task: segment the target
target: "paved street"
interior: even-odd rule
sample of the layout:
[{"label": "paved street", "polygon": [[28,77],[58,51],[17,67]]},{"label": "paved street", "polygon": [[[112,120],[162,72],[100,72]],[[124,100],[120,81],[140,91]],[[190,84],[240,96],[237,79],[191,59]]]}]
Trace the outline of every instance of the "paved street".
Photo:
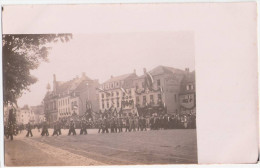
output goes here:
[{"label": "paved street", "polygon": [[[180,129],[174,130],[157,130],[140,132],[120,133],[98,134],[96,129],[88,130],[88,135],[67,136],[68,130],[62,130],[62,135],[57,137],[55,136],[41,137],[39,132],[35,129],[32,138],[25,138],[26,130],[14,137],[14,141],[12,141],[5,139],[5,166],[63,166],[104,165],[120,165],[143,164],[170,164],[193,163],[197,163],[197,153],[196,130],[184,130]],[[48,131],[52,134],[52,130]],[[79,130],[77,130],[77,134],[79,134]]]}]

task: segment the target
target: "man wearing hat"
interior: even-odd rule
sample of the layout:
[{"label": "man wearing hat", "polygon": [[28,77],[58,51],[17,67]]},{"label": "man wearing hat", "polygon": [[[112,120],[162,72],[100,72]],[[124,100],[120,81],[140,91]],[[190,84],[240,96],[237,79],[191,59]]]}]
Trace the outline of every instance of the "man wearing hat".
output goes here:
[{"label": "man wearing hat", "polygon": [[69,131],[68,136],[72,135],[71,134],[72,132],[74,136],[75,134],[76,136],[75,125],[72,119],[70,121],[69,127]]},{"label": "man wearing hat", "polygon": [[32,128],[32,127],[29,121],[27,127],[27,132],[26,136],[27,138],[30,134],[32,138],[33,134],[32,136],[32,130],[31,132]]},{"label": "man wearing hat", "polygon": [[80,135],[82,135],[84,133],[85,136],[87,133],[87,124],[85,119],[82,119],[80,124],[81,130],[80,131]]},{"label": "man wearing hat", "polygon": [[44,135],[49,136],[48,127],[46,120],[43,124],[42,132],[41,135],[44,136]]}]

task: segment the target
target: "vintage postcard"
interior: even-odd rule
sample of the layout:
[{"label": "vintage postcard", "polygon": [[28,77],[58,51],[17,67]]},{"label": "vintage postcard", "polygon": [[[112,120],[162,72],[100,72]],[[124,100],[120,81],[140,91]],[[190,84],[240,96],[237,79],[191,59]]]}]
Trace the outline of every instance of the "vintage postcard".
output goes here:
[{"label": "vintage postcard", "polygon": [[[195,164],[200,163],[254,163],[257,159],[257,57],[256,38],[255,3],[233,3],[176,4],[118,4],[72,5],[25,5],[3,6],[2,15],[3,32],[2,37],[3,88],[4,150],[4,166],[79,166]],[[240,11],[241,7],[245,11],[253,11],[246,14]],[[238,95],[243,96],[247,99],[242,102]],[[239,122],[244,125],[245,131],[242,126],[237,126]],[[242,138],[247,131],[247,139]],[[221,156],[229,154],[228,158]],[[234,147],[230,146],[230,140]]]}]

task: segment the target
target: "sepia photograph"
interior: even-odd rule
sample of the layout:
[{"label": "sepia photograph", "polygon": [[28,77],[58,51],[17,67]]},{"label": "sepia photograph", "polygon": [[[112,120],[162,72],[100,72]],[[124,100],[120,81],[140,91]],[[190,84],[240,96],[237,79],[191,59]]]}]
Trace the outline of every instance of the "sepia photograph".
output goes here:
[{"label": "sepia photograph", "polygon": [[256,7],[255,3],[169,3],[151,4],[108,4],[62,5],[3,5],[2,10],[2,34],[3,118],[3,135],[1,139],[4,166],[11,167],[81,166],[168,165],[183,165],[227,163],[255,163],[258,157],[258,109],[257,68]]},{"label": "sepia photograph", "polygon": [[[197,163],[196,124],[196,93],[194,59],[194,38],[192,32],[155,32],[151,33],[103,34],[92,35],[82,34],[21,34],[17,35],[3,34],[4,101],[5,161],[7,166],[62,166],[113,165],[170,164]],[[48,162],[42,160],[42,158],[48,157]]]}]

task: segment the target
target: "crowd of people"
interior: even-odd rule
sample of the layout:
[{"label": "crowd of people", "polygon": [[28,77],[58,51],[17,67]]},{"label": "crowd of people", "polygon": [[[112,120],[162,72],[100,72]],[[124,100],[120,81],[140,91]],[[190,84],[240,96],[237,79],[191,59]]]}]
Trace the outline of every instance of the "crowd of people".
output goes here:
[{"label": "crowd of people", "polygon": [[91,119],[87,119],[83,117],[80,120],[80,117],[76,118],[69,118],[66,120],[63,119],[52,123],[47,123],[46,121],[40,124],[34,124],[29,123],[25,126],[21,124],[22,125],[9,124],[5,125],[5,134],[6,138],[13,139],[13,135],[16,135],[20,133],[24,130],[28,131],[27,132],[26,137],[33,136],[32,129],[38,128],[38,132],[41,132],[41,136],[49,136],[49,128],[53,128],[52,136],[58,136],[62,134],[61,129],[69,129],[68,136],[72,135],[76,135],[76,129],[80,129],[80,135],[84,135],[88,134],[87,129],[91,129],[95,128],[98,129],[98,133],[118,133],[122,132],[143,131],[151,130],[172,129],[196,129],[196,115],[170,115],[164,114],[166,115],[155,116],[153,115],[149,117],[137,116],[132,115],[124,117],[117,117],[113,116],[109,117],[104,117],[94,121]]}]

